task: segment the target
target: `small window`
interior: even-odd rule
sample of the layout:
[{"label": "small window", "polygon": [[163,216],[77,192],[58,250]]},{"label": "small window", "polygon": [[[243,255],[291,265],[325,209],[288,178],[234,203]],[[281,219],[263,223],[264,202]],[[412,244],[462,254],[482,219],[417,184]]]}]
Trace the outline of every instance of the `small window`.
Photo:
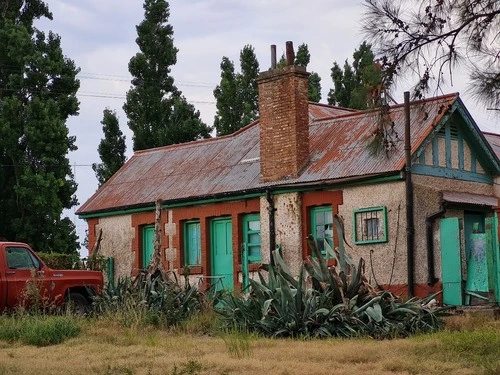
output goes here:
[{"label": "small window", "polygon": [[184,249],[185,265],[190,266],[201,266],[201,250],[200,227],[200,221],[188,221],[184,223]]},{"label": "small window", "polygon": [[262,259],[261,252],[261,241],[260,218],[260,214],[250,214],[244,216],[242,221],[243,225],[243,241],[248,253],[248,259],[249,263],[260,263]]},{"label": "small window", "polygon": [[30,251],[24,248],[19,248],[9,247],[6,252],[7,256],[7,264],[10,269],[32,269],[36,268],[36,269],[40,268],[40,262],[34,257]]},{"label": "small window", "polygon": [[354,243],[359,244],[363,244],[387,242],[387,214],[385,205],[378,207],[374,207],[361,209],[354,211]]},{"label": "small window", "polygon": [[333,230],[333,215],[331,206],[321,206],[317,207],[311,208],[310,213],[311,233],[316,240],[317,247],[326,258],[328,246],[332,250],[334,245]]}]

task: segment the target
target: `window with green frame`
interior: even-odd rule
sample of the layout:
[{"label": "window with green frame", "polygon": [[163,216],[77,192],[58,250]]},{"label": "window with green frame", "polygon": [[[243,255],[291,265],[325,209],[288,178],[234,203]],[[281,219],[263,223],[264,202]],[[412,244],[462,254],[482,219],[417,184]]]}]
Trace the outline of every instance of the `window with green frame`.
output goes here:
[{"label": "window with green frame", "polygon": [[201,266],[201,251],[200,228],[200,222],[197,220],[192,220],[184,222],[184,264],[187,266]]},{"label": "window with green frame", "polygon": [[354,230],[354,244],[363,244],[382,243],[388,241],[387,230],[387,210],[385,206],[379,206],[377,207],[372,207],[355,210],[353,214]]},{"label": "window with green frame", "polygon": [[261,242],[260,219],[260,214],[250,214],[243,216],[242,222],[243,228],[243,242],[248,254],[248,263],[260,263],[262,259],[261,252]]},{"label": "window with green frame", "polygon": [[333,249],[334,244],[333,231],[333,215],[332,208],[329,204],[328,206],[324,206],[314,207],[310,209],[310,215],[311,233],[314,237],[318,248],[325,257],[327,253],[326,243]]}]

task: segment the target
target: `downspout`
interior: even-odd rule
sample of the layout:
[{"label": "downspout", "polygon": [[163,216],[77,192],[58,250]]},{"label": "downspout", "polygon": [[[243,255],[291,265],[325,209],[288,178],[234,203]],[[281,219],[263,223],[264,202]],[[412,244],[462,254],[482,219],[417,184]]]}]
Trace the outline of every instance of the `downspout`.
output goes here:
[{"label": "downspout", "polygon": [[273,252],[276,248],[275,231],[276,233],[275,226],[275,212],[276,210],[274,204],[274,199],[269,188],[266,192],[266,199],[268,203],[269,227],[269,244],[270,260],[270,264],[274,266]]},{"label": "downspout", "polygon": [[407,90],[404,94],[405,124],[405,160],[406,158],[405,175],[406,201],[406,211],[407,251],[407,271],[408,295],[410,298],[414,296],[414,215],[413,188],[411,178],[411,150],[410,127],[410,104],[409,93]]},{"label": "downspout", "polygon": [[434,260],[434,252],[433,229],[434,229],[433,225],[436,219],[444,216],[445,211],[443,207],[439,211],[426,217],[426,232],[427,254],[427,259],[428,277],[427,284],[432,286],[439,280],[435,277]]}]

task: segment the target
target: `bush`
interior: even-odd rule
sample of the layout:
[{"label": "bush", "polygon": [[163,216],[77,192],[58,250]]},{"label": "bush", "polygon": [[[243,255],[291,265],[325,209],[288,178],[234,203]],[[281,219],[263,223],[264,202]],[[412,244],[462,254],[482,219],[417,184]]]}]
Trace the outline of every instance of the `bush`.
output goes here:
[{"label": "bush", "polygon": [[61,270],[62,269],[72,269],[74,264],[79,263],[79,256],[76,254],[68,254],[50,253],[46,253],[38,252],[37,254],[42,260],[49,268]]}]

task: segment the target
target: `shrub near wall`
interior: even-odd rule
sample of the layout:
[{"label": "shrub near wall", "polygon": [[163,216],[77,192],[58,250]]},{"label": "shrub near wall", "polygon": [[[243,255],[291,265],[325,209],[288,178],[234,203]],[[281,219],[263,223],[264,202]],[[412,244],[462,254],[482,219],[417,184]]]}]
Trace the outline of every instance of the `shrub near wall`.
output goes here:
[{"label": "shrub near wall", "polygon": [[48,267],[54,269],[72,269],[74,264],[79,264],[79,256],[77,255],[64,254],[54,253],[46,253],[38,252],[37,254]]}]

